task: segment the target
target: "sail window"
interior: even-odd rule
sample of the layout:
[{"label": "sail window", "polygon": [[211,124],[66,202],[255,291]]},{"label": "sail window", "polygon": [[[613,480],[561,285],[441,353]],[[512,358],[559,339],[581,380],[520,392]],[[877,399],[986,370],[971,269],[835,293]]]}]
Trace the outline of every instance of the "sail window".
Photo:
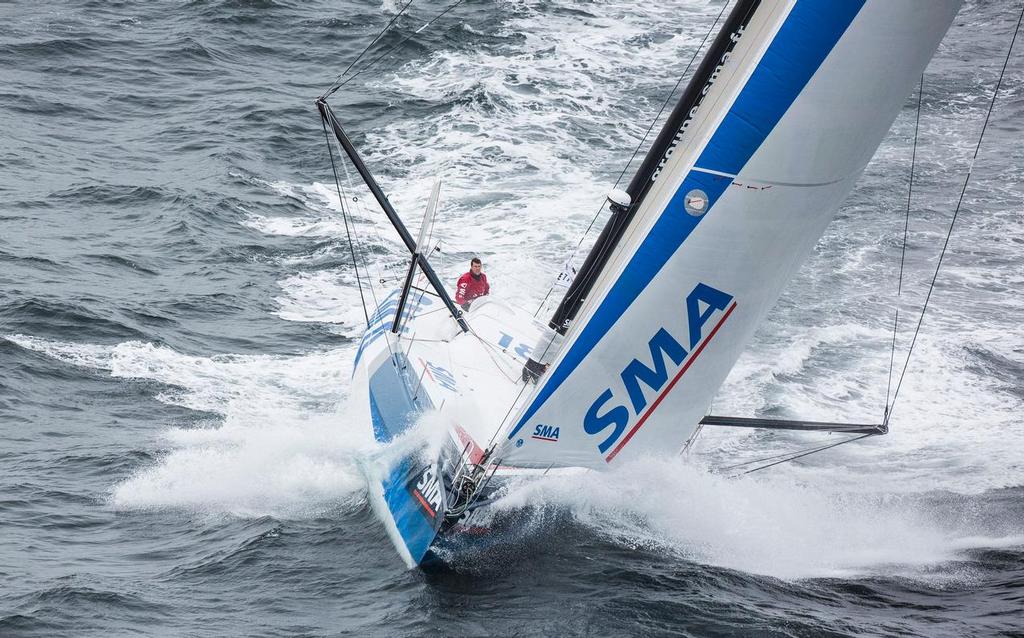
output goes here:
[{"label": "sail window", "polygon": [[708,196],[703,190],[697,189],[693,189],[686,194],[684,200],[684,206],[687,213],[693,216],[701,216],[707,211],[708,203]]}]

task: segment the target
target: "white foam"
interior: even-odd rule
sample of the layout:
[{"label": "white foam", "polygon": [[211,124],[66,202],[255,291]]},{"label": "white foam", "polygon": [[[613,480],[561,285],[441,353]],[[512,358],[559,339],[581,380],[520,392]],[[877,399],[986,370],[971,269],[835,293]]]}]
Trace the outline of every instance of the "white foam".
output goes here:
[{"label": "white foam", "polygon": [[207,513],[252,516],[304,516],[318,514],[335,507],[361,503],[365,497],[363,481],[357,467],[357,459],[375,448],[368,427],[347,422],[341,405],[347,386],[351,347],[293,357],[225,355],[202,357],[181,354],[166,347],[136,341],[109,346],[70,343],[12,334],[6,338],[23,347],[38,351],[70,364],[108,371],[112,377],[156,381],[170,386],[155,397],[167,403],[222,415],[202,427],[174,427],[155,434],[160,459],[112,488],[111,502],[118,509],[181,508]]},{"label": "white foam", "polygon": [[921,576],[926,568],[955,559],[960,551],[980,547],[1021,545],[1024,535],[986,536],[969,527],[957,527],[948,517],[909,498],[869,494],[853,494],[820,482],[801,484],[776,476],[729,479],[671,459],[648,459],[610,472],[546,478],[513,493],[501,503],[506,508],[543,504],[569,508],[575,520],[614,541],[628,546],[652,548],[704,563],[787,579],[879,574]]},{"label": "white foam", "polygon": [[276,314],[283,319],[292,321],[340,324],[344,329],[344,334],[355,337],[360,336],[366,325],[366,320],[361,307],[361,302],[354,275],[330,270],[312,272],[301,272],[286,278],[277,283],[284,293],[275,299],[280,307]]},{"label": "white foam", "polygon": [[253,215],[243,223],[250,227],[266,234],[299,237],[331,237],[344,236],[345,229],[342,220],[326,217],[266,217],[258,215]]},{"label": "white foam", "polygon": [[21,335],[9,335],[8,339],[26,348],[38,351],[70,364],[109,371],[112,377],[153,380],[174,387],[156,396],[160,401],[192,409],[223,414],[268,400],[281,401],[290,406],[317,405],[335,406],[347,387],[345,365],[351,355],[349,348],[314,353],[296,357],[240,355],[227,354],[204,357],[184,355],[166,347],[135,341],[125,342],[112,346],[102,346],[56,341]]},{"label": "white foam", "polygon": [[270,189],[283,197],[300,203],[309,211],[307,215],[293,216],[269,217],[249,212],[243,224],[265,234],[299,237],[345,237],[344,219],[340,215],[341,207],[335,190],[319,182],[306,185],[293,184],[285,182],[266,182],[262,180],[253,180],[258,184]]},{"label": "white foam", "polygon": [[24,348],[42,353],[46,355],[70,364],[85,367],[90,367],[108,370],[112,368],[113,351],[109,346],[60,342],[22,334],[10,334],[5,336],[6,339]]},{"label": "white foam", "polygon": [[346,426],[340,414],[314,416],[262,405],[248,414],[229,414],[222,425],[208,429],[172,429],[163,433],[163,444],[166,448],[155,465],[145,467],[113,488],[111,500],[114,507],[120,509],[181,508],[202,513],[248,516],[302,517],[319,515],[339,507],[358,507],[365,497],[363,480],[356,463],[371,442],[359,438],[360,428]]}]

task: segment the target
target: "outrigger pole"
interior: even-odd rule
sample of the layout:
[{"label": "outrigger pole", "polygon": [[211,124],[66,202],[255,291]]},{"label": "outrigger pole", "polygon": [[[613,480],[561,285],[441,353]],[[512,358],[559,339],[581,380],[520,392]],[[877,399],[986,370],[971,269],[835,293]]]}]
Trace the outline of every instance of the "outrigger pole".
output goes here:
[{"label": "outrigger pole", "polygon": [[700,420],[700,425],[708,426],[740,427],[766,429],[783,430],[828,432],[860,434],[885,435],[888,431],[888,424],[862,424],[798,420],[753,418],[709,415]]},{"label": "outrigger pole", "polygon": [[[469,328],[460,309],[455,305],[425,256],[415,242],[396,211],[362,160],[352,143],[324,98],[318,98],[316,104],[323,120],[331,129],[369,189],[398,233],[407,248],[413,256],[413,266],[417,263],[426,276],[431,286],[442,300],[451,315],[459,325],[463,332],[468,332]],[[408,277],[399,302],[393,329],[397,329],[408,294],[412,278]]]}]

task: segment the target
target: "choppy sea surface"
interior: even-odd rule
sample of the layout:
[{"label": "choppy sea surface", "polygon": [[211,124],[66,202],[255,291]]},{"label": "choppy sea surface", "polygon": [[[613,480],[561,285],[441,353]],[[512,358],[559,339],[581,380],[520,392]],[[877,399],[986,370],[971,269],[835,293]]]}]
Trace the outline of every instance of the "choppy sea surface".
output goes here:
[{"label": "choppy sea surface", "polygon": [[[405,570],[368,504],[358,461],[370,452],[364,425],[347,418],[348,379],[363,316],[315,98],[406,3],[376,0],[294,1],[248,0],[142,3],[72,0],[0,3],[0,432],[0,636],[475,636],[496,635],[1023,636],[1024,612],[1024,48],[1013,54],[892,421],[891,434],[734,479],[719,468],[831,440],[827,436],[717,431],[704,433],[686,459],[654,460],[610,474],[542,483],[520,497],[534,521],[502,550],[431,573]],[[335,94],[331,101],[389,195],[415,229],[435,175],[444,181],[435,265],[452,282],[472,253],[482,257],[497,295],[535,309],[721,9],[721,1],[469,0],[417,34],[443,4],[414,1],[365,61],[410,38]],[[715,413],[878,421],[885,398],[916,104],[913,95],[858,185],[716,398]],[[904,357],[1016,20],[1018,2],[967,2],[925,76],[897,356]],[[403,251],[379,211],[352,201],[359,253],[380,289],[405,270]]]}]

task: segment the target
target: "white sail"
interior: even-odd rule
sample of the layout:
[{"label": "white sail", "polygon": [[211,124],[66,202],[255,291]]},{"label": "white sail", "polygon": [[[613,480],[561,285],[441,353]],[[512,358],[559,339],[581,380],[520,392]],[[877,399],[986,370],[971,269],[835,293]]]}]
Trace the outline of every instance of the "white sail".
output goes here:
[{"label": "white sail", "polygon": [[724,379],[785,285],[808,255],[883,138],[956,14],[960,0],[765,0],[753,9],[744,27],[731,35],[733,45],[718,63],[698,105],[683,123],[652,177],[654,181],[589,294],[558,355],[512,421],[497,457],[507,464],[531,467],[578,466],[597,468],[647,454],[677,451],[692,433]]}]

